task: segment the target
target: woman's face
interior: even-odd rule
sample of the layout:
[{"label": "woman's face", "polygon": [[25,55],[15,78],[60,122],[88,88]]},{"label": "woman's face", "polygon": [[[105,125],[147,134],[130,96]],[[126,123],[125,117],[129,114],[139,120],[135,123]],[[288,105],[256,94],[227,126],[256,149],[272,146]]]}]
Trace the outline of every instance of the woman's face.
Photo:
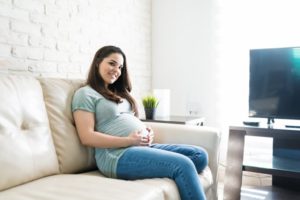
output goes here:
[{"label": "woman's face", "polygon": [[119,78],[121,74],[121,70],[123,66],[123,57],[121,54],[117,53],[113,53],[108,56],[109,57],[104,58],[100,64],[99,65],[99,73],[103,80],[104,80],[105,86],[106,87],[110,84],[112,84]]}]

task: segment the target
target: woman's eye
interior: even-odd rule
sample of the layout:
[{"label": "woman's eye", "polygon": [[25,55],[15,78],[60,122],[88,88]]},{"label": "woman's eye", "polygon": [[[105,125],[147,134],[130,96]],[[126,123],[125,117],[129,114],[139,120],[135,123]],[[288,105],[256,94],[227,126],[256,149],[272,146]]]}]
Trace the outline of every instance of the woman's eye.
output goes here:
[{"label": "woman's eye", "polygon": [[109,62],[108,64],[113,67],[117,67],[119,67],[117,68],[121,70],[123,67],[123,65],[120,65],[118,66],[117,63],[113,62]]},{"label": "woman's eye", "polygon": [[108,63],[112,66],[115,66],[115,63],[112,62]]}]

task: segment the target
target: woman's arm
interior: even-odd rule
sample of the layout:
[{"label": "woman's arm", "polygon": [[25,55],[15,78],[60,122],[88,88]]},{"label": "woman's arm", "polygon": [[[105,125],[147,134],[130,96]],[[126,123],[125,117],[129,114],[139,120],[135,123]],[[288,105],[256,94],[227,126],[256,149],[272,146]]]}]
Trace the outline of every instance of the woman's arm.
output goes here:
[{"label": "woman's arm", "polygon": [[94,113],[89,112],[81,110],[76,110],[73,114],[76,126],[77,131],[82,144],[88,146],[102,148],[118,148],[131,146],[140,145],[144,146],[145,140],[140,134],[139,132],[134,132],[125,137],[112,136],[95,131],[94,126],[95,128],[95,118]]}]

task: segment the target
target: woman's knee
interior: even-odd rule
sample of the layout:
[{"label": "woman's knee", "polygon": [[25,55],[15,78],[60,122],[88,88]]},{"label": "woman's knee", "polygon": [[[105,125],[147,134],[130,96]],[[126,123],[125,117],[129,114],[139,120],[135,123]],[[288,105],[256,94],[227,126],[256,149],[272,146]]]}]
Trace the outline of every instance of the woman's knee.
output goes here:
[{"label": "woman's knee", "polygon": [[198,173],[202,172],[204,169],[208,164],[209,159],[207,151],[202,148],[197,148],[199,149],[195,152],[193,160],[195,164],[196,169]]},{"label": "woman's knee", "polygon": [[176,169],[180,172],[184,172],[184,174],[187,170],[188,172],[191,171],[196,170],[195,167],[195,166],[192,160],[185,156],[179,154],[175,162]]}]

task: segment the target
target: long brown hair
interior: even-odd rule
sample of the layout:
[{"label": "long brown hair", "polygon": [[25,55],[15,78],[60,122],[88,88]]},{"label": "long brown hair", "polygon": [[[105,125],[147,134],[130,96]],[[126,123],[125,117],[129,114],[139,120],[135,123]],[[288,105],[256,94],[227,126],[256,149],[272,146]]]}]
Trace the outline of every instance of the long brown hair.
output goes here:
[{"label": "long brown hair", "polygon": [[[138,116],[138,111],[136,102],[130,94],[132,87],[131,83],[127,69],[127,65],[126,56],[120,48],[113,46],[104,46],[97,51],[91,64],[86,84],[93,88],[95,90],[107,99],[113,101],[117,103],[121,103],[123,97],[130,103],[132,110],[135,114],[135,116]],[[109,56],[114,53],[118,53],[122,55],[124,61],[120,77],[112,84],[110,84],[106,89],[104,81],[99,72],[99,66],[103,59]]]}]

